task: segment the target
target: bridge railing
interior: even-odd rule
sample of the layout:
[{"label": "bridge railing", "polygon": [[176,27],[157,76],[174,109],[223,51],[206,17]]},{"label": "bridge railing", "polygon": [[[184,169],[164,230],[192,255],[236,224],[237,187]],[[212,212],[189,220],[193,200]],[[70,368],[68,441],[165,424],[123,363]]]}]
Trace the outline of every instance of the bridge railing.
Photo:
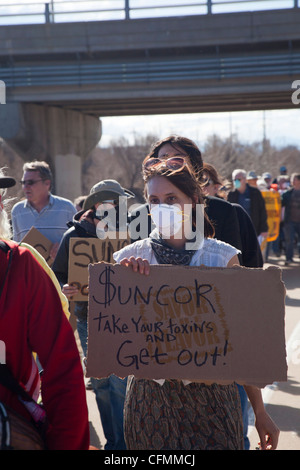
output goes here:
[{"label": "bridge railing", "polygon": [[118,20],[157,17],[211,14],[224,13],[240,11],[253,11],[296,8],[300,8],[300,0],[189,0],[185,2],[177,0],[66,0],[0,0],[0,25],[47,23],[53,23],[91,21]]},{"label": "bridge railing", "polygon": [[229,80],[243,78],[290,76],[300,76],[300,53],[290,51],[282,54],[258,54],[246,56],[228,57],[197,58],[193,59],[189,58],[178,60],[158,60],[135,62],[125,61],[121,64],[103,63],[80,63],[43,65],[45,64],[16,66],[10,65],[1,67],[1,77],[7,88],[22,87],[43,87],[64,85],[65,86],[102,85],[165,82],[195,80]]}]

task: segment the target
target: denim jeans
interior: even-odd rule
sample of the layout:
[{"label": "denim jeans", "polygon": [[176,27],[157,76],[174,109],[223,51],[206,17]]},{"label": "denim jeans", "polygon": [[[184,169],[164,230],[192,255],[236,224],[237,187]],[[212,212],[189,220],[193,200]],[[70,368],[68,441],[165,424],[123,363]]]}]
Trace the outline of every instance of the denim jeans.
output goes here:
[{"label": "denim jeans", "polygon": [[285,222],[284,225],[284,231],[286,247],[286,260],[290,262],[293,258],[294,248],[295,237],[296,233],[298,236],[298,240],[300,240],[300,222]]},{"label": "denim jeans", "polygon": [[[96,401],[100,415],[103,431],[106,439],[105,450],[125,450],[126,448],[123,429],[123,414],[124,404],[127,382],[127,378],[121,379],[114,375],[109,376],[108,378],[98,379],[91,378],[92,387],[95,394]],[[87,353],[87,320],[81,314],[77,318],[77,330],[85,357]]]},{"label": "denim jeans", "polygon": [[101,379],[91,379],[93,390],[95,394],[97,404],[100,414],[103,430],[107,441],[105,445],[105,450],[125,450],[126,448],[123,429],[123,414],[125,394],[126,392],[127,379],[121,379],[114,375],[109,376],[109,377]]},{"label": "denim jeans", "polygon": [[248,431],[248,398],[246,393],[244,387],[238,384],[237,383],[238,390],[240,395],[242,412],[243,424],[244,447],[245,451],[250,449],[250,442],[248,436],[247,437]]}]

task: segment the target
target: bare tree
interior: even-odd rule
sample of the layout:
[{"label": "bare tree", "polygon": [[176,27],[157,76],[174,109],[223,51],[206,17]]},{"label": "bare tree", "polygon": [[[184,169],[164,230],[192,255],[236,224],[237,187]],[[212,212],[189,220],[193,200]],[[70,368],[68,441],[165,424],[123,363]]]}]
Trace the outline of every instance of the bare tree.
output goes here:
[{"label": "bare tree", "polygon": [[110,141],[110,149],[115,160],[122,169],[122,179],[121,183],[136,194],[138,200],[142,202],[143,196],[143,183],[141,175],[142,163],[148,153],[151,146],[158,138],[157,136],[150,134],[143,136],[134,133],[134,143],[130,144],[129,140],[125,137]]}]

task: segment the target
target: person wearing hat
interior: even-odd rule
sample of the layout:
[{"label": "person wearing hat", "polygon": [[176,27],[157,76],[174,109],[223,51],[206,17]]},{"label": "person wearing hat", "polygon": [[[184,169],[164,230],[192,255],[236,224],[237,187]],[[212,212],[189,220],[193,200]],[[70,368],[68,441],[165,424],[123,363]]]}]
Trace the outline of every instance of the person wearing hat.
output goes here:
[{"label": "person wearing hat", "polygon": [[[123,206],[120,202],[135,197],[134,193],[124,188],[116,180],[108,179],[99,182],[92,187],[89,194],[85,199],[82,210],[75,215],[69,229],[64,234],[55,259],[52,268],[62,288],[63,293],[70,299],[79,292],[77,288],[68,284],[69,248],[71,237],[90,238],[102,238],[106,230],[117,231],[125,228],[120,225],[120,220],[127,220],[127,214],[120,214]],[[122,450],[126,449],[123,433],[123,409],[127,379],[122,380],[113,375],[108,378],[98,379],[91,378],[92,387],[95,394],[104,433],[106,440],[105,450]],[[75,301],[75,308],[74,313],[76,317],[77,328],[83,352],[86,357],[87,351],[87,323],[88,301]],[[110,210],[114,216],[109,217]]]},{"label": "person wearing hat", "polygon": [[272,182],[272,177],[271,173],[267,172],[265,172],[262,174],[262,178],[265,182],[267,186],[267,189],[270,189]]},{"label": "person wearing hat", "polygon": [[105,202],[113,204],[119,197],[134,198],[135,194],[128,190],[124,188],[115,180],[111,179],[100,181],[91,188],[90,193],[86,198],[83,205],[83,210],[89,210],[97,204]]},{"label": "person wearing hat", "polygon": [[255,171],[252,170],[248,172],[247,175],[246,179],[248,184],[249,185],[253,187],[257,187],[257,182],[258,178],[255,172]]},{"label": "person wearing hat", "polygon": [[282,165],[280,168],[280,175],[287,175],[287,170],[286,166]]},{"label": "person wearing hat", "polygon": [[[85,450],[89,449],[89,431],[88,414],[82,369],[73,331],[64,312],[60,298],[54,284],[30,247],[10,240],[10,226],[3,201],[6,189],[16,184],[14,178],[4,176],[0,169],[0,340],[1,344],[5,344],[5,368],[1,367],[0,378],[0,402],[17,413],[28,423],[32,420],[27,402],[21,401],[19,395],[11,390],[6,382],[4,373],[7,368],[16,380],[22,384],[32,399],[30,409],[39,410],[36,401],[41,390],[42,401],[49,425],[45,435],[45,443],[48,450]],[[38,366],[33,359],[36,352],[43,367],[43,379],[41,389]]]}]

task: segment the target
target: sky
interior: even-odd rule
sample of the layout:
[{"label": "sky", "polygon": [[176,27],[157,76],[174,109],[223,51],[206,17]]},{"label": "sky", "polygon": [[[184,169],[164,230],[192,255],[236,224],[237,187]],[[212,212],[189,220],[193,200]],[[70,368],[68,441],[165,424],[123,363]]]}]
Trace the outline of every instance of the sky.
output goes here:
[{"label": "sky", "polygon": [[124,137],[133,143],[135,134],[140,135],[154,134],[161,138],[166,137],[171,134],[183,135],[195,141],[200,145],[204,143],[209,136],[215,134],[223,138],[236,134],[240,141],[246,143],[261,142],[265,136],[274,145],[279,148],[295,144],[300,150],[300,103],[294,109],[279,110],[236,112],[181,114],[164,115],[107,117],[102,118],[102,136],[99,146],[104,147],[109,146],[110,140]]},{"label": "sky", "polygon": [[[88,21],[99,20],[120,19],[124,19],[124,8],[125,0],[16,0],[0,0],[0,24],[16,24],[16,19],[6,14],[23,15],[23,17],[19,16],[17,22],[24,23],[38,23],[43,22],[46,3],[50,4],[54,2],[55,22],[76,21]],[[129,0],[130,10],[130,16],[132,19],[152,16],[152,17],[176,15],[203,14],[207,14],[207,0]],[[255,10],[276,9],[293,7],[294,0],[212,0],[212,13],[218,13]]]}]

